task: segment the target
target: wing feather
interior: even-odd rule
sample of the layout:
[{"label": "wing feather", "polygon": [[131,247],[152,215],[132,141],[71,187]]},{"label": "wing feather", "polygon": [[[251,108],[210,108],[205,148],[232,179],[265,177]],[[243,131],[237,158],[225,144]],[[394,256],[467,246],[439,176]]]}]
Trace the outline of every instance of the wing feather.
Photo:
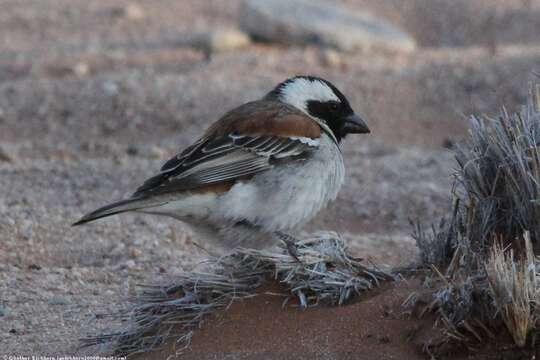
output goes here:
[{"label": "wing feather", "polygon": [[178,155],[166,162],[160,173],[149,179],[134,193],[133,197],[161,194],[179,191],[194,190],[203,186],[250,176],[272,168],[275,160],[284,161],[288,160],[293,161],[308,156],[311,151],[318,146],[317,140],[298,137],[265,136],[261,135],[247,136],[230,134],[216,138],[205,138],[201,139]]},{"label": "wing feather", "polygon": [[207,185],[248,177],[267,170],[280,163],[305,159],[318,145],[318,138],[322,135],[320,125],[299,110],[284,103],[268,100],[260,100],[244,104],[228,112],[208,129],[203,137],[180,153],[166,162],[157,175],[149,179],[135,192],[134,196],[150,196],[157,194],[188,190],[192,191],[201,190]]}]

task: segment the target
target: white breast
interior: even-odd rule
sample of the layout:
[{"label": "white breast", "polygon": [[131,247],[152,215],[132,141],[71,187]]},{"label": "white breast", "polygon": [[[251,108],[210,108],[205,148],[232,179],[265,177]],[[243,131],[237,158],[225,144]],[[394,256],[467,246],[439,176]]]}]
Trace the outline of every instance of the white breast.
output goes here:
[{"label": "white breast", "polygon": [[237,221],[246,220],[261,227],[267,231],[287,231],[303,225],[313,217],[330,201],[335,199],[343,182],[345,173],[342,155],[338,147],[325,133],[320,139],[320,146],[309,159],[302,163],[293,163],[286,165],[281,165],[256,176],[246,183],[239,183],[234,186],[225,194],[221,195],[211,216],[216,221]]}]

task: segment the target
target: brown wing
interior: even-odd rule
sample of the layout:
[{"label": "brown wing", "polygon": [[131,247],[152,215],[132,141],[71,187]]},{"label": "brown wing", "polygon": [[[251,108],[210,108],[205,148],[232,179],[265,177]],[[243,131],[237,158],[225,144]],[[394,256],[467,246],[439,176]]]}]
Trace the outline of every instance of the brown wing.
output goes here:
[{"label": "brown wing", "polygon": [[228,113],[208,130],[201,139],[165,163],[160,173],[146,181],[135,193],[134,197],[153,195],[188,190],[202,190],[209,186],[224,185],[231,186],[231,182],[240,178],[244,179],[273,167],[276,162],[297,161],[308,156],[310,152],[318,146],[317,138],[321,135],[319,126],[306,116],[291,107],[278,103],[264,101],[256,103],[248,103]]},{"label": "brown wing", "polygon": [[321,128],[317,123],[295,108],[286,104],[273,101],[257,101],[250,102],[230,111],[208,129],[205,134],[207,136],[217,136],[235,133],[242,135],[271,135],[285,137],[290,137],[294,136],[312,138],[319,138],[321,134]]}]

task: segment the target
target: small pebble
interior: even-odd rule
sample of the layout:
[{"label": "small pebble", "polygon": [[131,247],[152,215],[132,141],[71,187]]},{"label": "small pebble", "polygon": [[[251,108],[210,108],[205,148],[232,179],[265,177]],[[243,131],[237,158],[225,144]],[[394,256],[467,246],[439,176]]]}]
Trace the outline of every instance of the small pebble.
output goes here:
[{"label": "small pebble", "polygon": [[165,151],[161,148],[157,146],[153,146],[148,149],[147,157],[148,156],[149,158],[160,159],[158,158],[163,158],[165,155]]},{"label": "small pebble", "polygon": [[453,149],[455,145],[453,140],[449,138],[445,138],[442,144],[442,147],[448,149]]},{"label": "small pebble", "polygon": [[130,255],[134,258],[135,258],[139,257],[142,253],[141,250],[140,250],[136,248],[132,248],[130,251]]},{"label": "small pebble", "polygon": [[36,264],[30,264],[28,267],[29,270],[36,270],[38,271],[42,269],[40,265]]},{"label": "small pebble", "polygon": [[51,305],[66,305],[68,304],[68,300],[65,298],[61,296],[54,296],[48,300],[48,304]]},{"label": "small pebble", "polygon": [[9,333],[14,334],[21,334],[25,333],[24,328],[24,327],[20,321],[17,320],[13,321],[13,322],[9,331]]},{"label": "small pebble", "polygon": [[383,344],[391,343],[390,342],[390,338],[387,336],[383,336],[379,338],[379,342]]},{"label": "small pebble", "polygon": [[117,83],[109,80],[102,83],[102,88],[105,93],[110,96],[114,96],[118,94],[119,92],[119,87]]},{"label": "small pebble", "polygon": [[137,21],[143,20],[146,16],[145,12],[144,12],[143,8],[136,4],[130,4],[125,7],[123,12],[125,17],[130,20]]},{"label": "small pebble", "polygon": [[1,161],[6,162],[11,162],[12,160],[10,156],[9,156],[5,150],[0,147],[0,163]]},{"label": "small pebble", "polygon": [[140,149],[137,145],[133,144],[129,144],[126,150],[126,153],[129,155],[134,156],[138,155],[140,153]]},{"label": "small pebble", "polygon": [[84,77],[90,74],[90,66],[86,63],[82,62],[78,62],[73,68],[73,70],[74,74],[80,77]]},{"label": "small pebble", "polygon": [[178,40],[178,45],[183,46],[189,46],[203,51],[207,57],[214,53],[231,51],[248,46],[251,42],[249,36],[240,30],[232,28],[219,28],[206,32],[197,33],[187,36],[180,37]]},{"label": "small pebble", "polygon": [[320,59],[321,61],[324,66],[335,68],[339,67],[343,65],[343,59],[340,53],[333,49],[325,49],[321,52]]},{"label": "small pebble", "polygon": [[218,52],[231,51],[240,48],[242,48],[250,44],[250,39],[248,35],[241,31],[237,29],[218,29],[209,34],[208,42],[210,43],[207,44],[212,52]]}]

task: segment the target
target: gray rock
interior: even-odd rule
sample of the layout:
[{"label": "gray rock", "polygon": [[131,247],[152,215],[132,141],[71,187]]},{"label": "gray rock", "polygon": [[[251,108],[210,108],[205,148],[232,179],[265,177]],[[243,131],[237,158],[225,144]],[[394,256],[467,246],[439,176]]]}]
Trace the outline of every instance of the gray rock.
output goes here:
[{"label": "gray rock", "polygon": [[368,50],[374,49],[405,52],[415,51],[416,45],[414,39],[396,27],[367,13],[356,12],[328,1],[318,0],[245,0],[241,6],[240,21],[241,28],[257,39],[288,44],[297,44],[302,45],[313,44],[330,47],[345,51]]}]

